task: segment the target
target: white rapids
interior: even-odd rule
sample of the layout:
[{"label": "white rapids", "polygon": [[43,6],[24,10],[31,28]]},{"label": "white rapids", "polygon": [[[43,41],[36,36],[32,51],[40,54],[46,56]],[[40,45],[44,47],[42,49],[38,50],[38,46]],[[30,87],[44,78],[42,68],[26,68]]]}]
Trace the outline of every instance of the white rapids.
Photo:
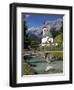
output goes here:
[{"label": "white rapids", "polygon": [[46,71],[50,71],[48,70],[53,69],[53,67],[51,66],[47,66],[45,70]]}]

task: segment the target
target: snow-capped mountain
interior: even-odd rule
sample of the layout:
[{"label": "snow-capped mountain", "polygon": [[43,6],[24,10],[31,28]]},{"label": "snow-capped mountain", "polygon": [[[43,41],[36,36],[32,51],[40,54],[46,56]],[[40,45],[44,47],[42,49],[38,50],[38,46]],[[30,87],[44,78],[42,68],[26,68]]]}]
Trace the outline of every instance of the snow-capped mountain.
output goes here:
[{"label": "snow-capped mountain", "polygon": [[50,29],[51,30],[55,29],[53,30],[59,30],[63,25],[63,20],[61,19],[56,19],[58,20],[49,21],[45,21],[45,22],[42,26],[38,27],[32,27],[28,29],[26,33],[29,34],[27,35],[33,39],[38,40],[40,41],[42,37],[43,29],[43,27],[46,27],[49,31],[50,33]]}]

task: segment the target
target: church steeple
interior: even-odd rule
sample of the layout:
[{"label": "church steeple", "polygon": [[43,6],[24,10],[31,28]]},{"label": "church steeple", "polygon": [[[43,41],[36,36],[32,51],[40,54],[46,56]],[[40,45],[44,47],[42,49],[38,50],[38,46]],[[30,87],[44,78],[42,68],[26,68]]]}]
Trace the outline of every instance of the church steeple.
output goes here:
[{"label": "church steeple", "polygon": [[46,26],[45,26],[41,29],[43,29],[43,33],[42,37],[46,37],[47,36],[52,37],[52,36],[48,27]]},{"label": "church steeple", "polygon": [[44,27],[41,29],[43,29],[43,33],[41,41],[42,45],[42,46],[49,45],[52,43],[53,43],[53,39],[49,29],[45,24]]}]

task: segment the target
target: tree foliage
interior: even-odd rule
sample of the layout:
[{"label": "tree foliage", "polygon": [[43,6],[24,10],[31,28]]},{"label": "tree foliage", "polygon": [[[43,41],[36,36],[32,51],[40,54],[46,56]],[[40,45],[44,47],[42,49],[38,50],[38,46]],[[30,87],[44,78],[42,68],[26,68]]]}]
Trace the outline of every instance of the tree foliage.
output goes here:
[{"label": "tree foliage", "polygon": [[54,39],[54,42],[58,43],[62,43],[62,34],[57,35]]},{"label": "tree foliage", "polygon": [[24,49],[35,48],[37,48],[39,44],[39,42],[30,38],[26,33],[27,28],[26,21],[24,19],[23,24],[24,28],[23,26],[24,30]]},{"label": "tree foliage", "polygon": [[[50,32],[52,35],[53,38],[55,38],[57,35],[62,34],[62,36],[63,36],[63,27],[62,26],[60,30],[55,30],[55,28],[53,28],[52,30],[50,30]],[[63,38],[63,37],[62,38]]]},{"label": "tree foliage", "polygon": [[39,46],[39,42],[34,40],[31,40],[30,46],[32,46],[30,47],[35,49]]},{"label": "tree foliage", "polygon": [[29,44],[30,46],[31,41],[27,34],[26,35],[26,31],[28,28],[25,20],[23,20],[23,24],[24,34],[24,49],[29,49]]}]

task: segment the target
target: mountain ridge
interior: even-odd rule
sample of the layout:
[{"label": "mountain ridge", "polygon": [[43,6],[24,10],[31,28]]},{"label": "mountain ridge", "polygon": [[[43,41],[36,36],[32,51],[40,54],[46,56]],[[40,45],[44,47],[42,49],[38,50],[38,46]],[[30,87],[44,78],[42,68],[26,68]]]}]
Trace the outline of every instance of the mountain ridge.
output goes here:
[{"label": "mountain ridge", "polygon": [[63,25],[63,20],[59,18],[60,19],[49,21],[49,20],[44,22],[44,24],[39,27],[34,27],[28,28],[28,30],[26,32],[30,38],[34,39],[35,40],[41,41],[43,31],[43,27],[48,27],[46,28],[50,31],[49,32],[53,30],[58,31],[56,30],[60,30]]}]

